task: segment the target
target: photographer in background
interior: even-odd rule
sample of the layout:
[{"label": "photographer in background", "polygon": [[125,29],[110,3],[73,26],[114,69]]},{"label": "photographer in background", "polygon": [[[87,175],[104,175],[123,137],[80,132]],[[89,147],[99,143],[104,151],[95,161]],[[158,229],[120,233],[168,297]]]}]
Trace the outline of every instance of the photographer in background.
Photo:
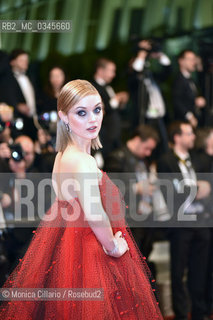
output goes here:
[{"label": "photographer in background", "polygon": [[[47,162],[43,160],[42,155],[36,155],[34,145],[34,143],[30,137],[26,136],[20,136],[14,140],[14,144],[7,145],[9,156],[2,160],[8,166],[4,171],[0,167],[0,190],[2,190],[4,197],[4,204],[7,200],[9,203],[3,209],[4,217],[6,222],[7,228],[5,231],[5,239],[4,246],[10,266],[9,272],[13,269],[18,261],[24,254],[30,240],[32,236],[32,232],[37,225],[40,218],[41,217],[36,215],[43,213],[51,206],[51,193],[49,189],[45,189],[44,201],[45,199],[44,207],[40,204],[38,199],[39,193],[38,185],[41,181],[41,180],[46,178],[50,179],[49,174],[45,175],[46,169],[41,175],[40,173],[43,166]],[[29,201],[33,203],[34,211],[29,210],[28,206],[24,205],[21,205],[21,212],[17,212],[18,216],[21,214],[21,220],[14,221],[15,215],[15,205],[19,203],[21,198],[26,198],[29,193],[30,196],[32,192],[32,198],[31,195]],[[17,188],[17,183],[23,179],[30,181],[29,189],[26,187]],[[34,218],[29,220],[29,216]]]},{"label": "photographer in background", "polygon": [[[0,272],[0,286],[5,282],[10,264],[9,259],[7,253],[5,238],[6,227],[6,223],[4,215],[4,211],[8,209],[11,205],[12,201],[9,191],[2,176],[1,175],[0,182]],[[10,158],[10,151],[7,144],[12,142],[11,133],[11,129],[10,125],[13,118],[13,109],[4,103],[0,103],[0,166],[2,168],[3,172],[7,172],[8,167],[4,160],[1,157],[5,158]],[[4,66],[1,63],[0,69]]]},{"label": "photographer in background", "polygon": [[[159,147],[162,151],[166,151],[168,146],[167,141],[167,135],[165,127],[164,118],[166,114],[166,106],[160,89],[158,83],[166,80],[170,72],[170,60],[161,50],[159,43],[149,40],[142,40],[137,43],[137,55],[130,61],[129,72],[129,80],[128,78],[130,94],[133,105],[133,127],[145,123],[154,127],[158,132],[162,142]],[[153,74],[150,69],[150,59],[156,59],[163,67],[162,73]]]},{"label": "photographer in background", "polygon": [[12,129],[13,121],[13,108],[4,103],[0,103],[0,143],[4,142],[7,143],[11,143],[12,141],[12,132],[14,129],[13,127]]},{"label": "photographer in background", "polygon": [[0,172],[10,172],[9,162],[8,161],[11,156],[11,149],[19,154],[20,152],[19,148],[16,150],[17,143],[21,145],[21,152],[24,159],[25,160],[26,172],[31,173],[37,173],[41,172],[46,173],[51,172],[53,166],[55,155],[55,151],[53,147],[45,133],[41,128],[38,133],[39,139],[38,137],[38,142],[34,143],[30,137],[22,135],[17,137],[14,141],[14,146],[13,144],[9,144],[5,142],[0,143]]},{"label": "photographer in background", "polygon": [[[40,172],[41,170],[41,160],[42,160],[39,155],[36,155],[34,148],[34,143],[31,138],[27,136],[21,135],[14,140],[14,145],[12,144],[7,144],[5,143],[0,145],[0,153],[1,163],[4,169],[0,166],[0,172],[10,172],[10,161],[8,161],[11,157],[11,151],[13,151],[17,153],[19,157],[24,159],[25,161],[25,166],[26,172]],[[19,145],[20,143],[20,146],[16,146]]]},{"label": "photographer in background", "polygon": [[38,102],[40,98],[40,91],[34,83],[33,79],[29,77],[28,73],[29,65],[29,56],[27,52],[21,49],[14,49],[11,53],[9,57],[10,63],[10,68],[5,75],[4,81],[1,82],[1,96],[0,94],[1,101],[6,103],[14,107],[14,113],[15,117],[23,119],[24,124],[23,128],[22,133],[30,136],[34,140],[36,139],[37,129],[36,116],[37,114]]},{"label": "photographer in background", "polygon": [[148,160],[156,146],[159,140],[158,134],[152,127],[145,125],[140,125],[135,130],[131,137],[124,146],[114,151],[106,158],[105,167],[105,171],[112,173],[112,178],[117,179],[125,184],[125,203],[127,204],[126,213],[126,220],[131,229],[132,233],[139,248],[147,258],[151,252],[153,243],[156,236],[154,230],[147,227],[143,228],[138,220],[134,220],[134,215],[143,216],[143,225],[145,224],[145,220],[152,216],[153,195],[155,191],[155,187],[151,182],[152,170]]},{"label": "photographer in background", "polygon": [[[0,106],[0,172],[8,172],[9,168],[8,163],[5,159],[9,159],[11,155],[11,150],[7,145],[12,144],[13,140],[11,136],[11,125],[13,118],[13,108],[9,106],[4,103],[1,103]],[[0,201],[1,209],[7,208],[7,207],[11,205],[11,198],[8,194],[2,179],[0,179],[1,180],[0,187]]]},{"label": "photographer in background", "polygon": [[[0,208],[2,215],[1,222],[4,221],[7,227],[1,230],[2,234],[0,240],[0,268],[1,272],[0,283],[4,282],[8,274],[15,266],[19,258],[23,256],[30,240],[34,229],[33,225],[29,225],[26,219],[26,226],[17,226],[13,223],[14,217],[14,208],[15,202],[19,201],[19,196],[16,191],[14,181],[18,179],[26,178],[31,180],[36,192],[38,183],[41,177],[40,172],[48,172],[47,168],[46,159],[44,159],[42,154],[40,155],[35,153],[35,148],[34,143],[30,137],[22,135],[17,137],[14,142],[10,135],[11,129],[11,124],[13,124],[12,115],[12,108],[4,105],[1,105],[0,111],[2,132],[0,134],[1,139],[0,148]],[[27,207],[22,205],[21,214],[22,217],[28,217]],[[37,211],[37,198],[36,193],[33,199],[35,206],[35,214]],[[45,205],[48,209],[50,204],[48,197],[47,196]],[[1,257],[4,261],[1,262]]]},{"label": "photographer in background", "polygon": [[36,173],[40,171],[34,166],[35,158],[34,145],[32,141],[29,137],[25,136],[21,136],[16,139],[14,144],[9,145],[5,145],[5,151],[4,153],[5,157],[1,158],[0,167],[0,186],[1,194],[7,194],[7,197],[3,203],[2,202],[3,199],[0,199],[3,208],[7,208],[11,212],[13,212],[14,200],[15,202],[14,193],[14,179],[18,178],[22,179],[27,177],[27,173]]},{"label": "photographer in background", "polygon": [[16,128],[13,125],[13,108],[9,106],[4,103],[1,103],[0,106],[0,172],[7,172],[8,170],[8,166],[5,160],[9,158],[11,153],[9,148],[8,145],[13,143],[12,135],[12,131]]},{"label": "photographer in background", "polygon": [[[15,219],[16,215],[15,209],[16,204],[20,201],[21,197],[26,197],[29,191],[25,188],[17,189],[16,183],[22,179],[30,180],[33,184],[36,192],[39,178],[38,175],[33,174],[37,171],[33,171],[29,174],[27,170],[33,169],[34,154],[29,149],[33,146],[29,144],[28,152],[25,154],[20,144],[18,143],[10,147],[11,153],[10,159],[8,160],[9,172],[10,173],[1,175],[4,179],[4,188],[6,188],[11,200],[11,205],[3,209],[5,220],[8,228],[5,231],[5,240],[4,245],[9,263],[8,274],[15,267],[19,260],[17,260],[23,257],[30,241],[32,237],[32,232],[35,228],[35,222],[28,219],[29,214],[28,207],[24,205],[21,206],[21,213],[19,214],[21,218],[17,223]],[[37,194],[35,191],[31,200],[33,202],[35,209],[35,214],[37,211]],[[21,139],[22,146],[31,141],[25,137],[20,137]]]}]

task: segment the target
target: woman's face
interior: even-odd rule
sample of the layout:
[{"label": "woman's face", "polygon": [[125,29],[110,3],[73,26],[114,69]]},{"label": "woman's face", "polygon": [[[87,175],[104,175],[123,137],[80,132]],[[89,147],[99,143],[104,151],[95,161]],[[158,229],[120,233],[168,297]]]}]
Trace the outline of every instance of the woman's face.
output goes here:
[{"label": "woman's face", "polygon": [[64,121],[69,123],[73,136],[75,135],[82,138],[91,140],[97,138],[99,132],[101,127],[103,116],[103,107],[101,99],[99,95],[89,95],[82,99],[71,108],[68,113]]},{"label": "woman's face", "polygon": [[53,68],[50,72],[49,76],[49,80],[51,84],[54,88],[61,88],[63,86],[65,79],[65,75],[62,69],[58,68]]}]

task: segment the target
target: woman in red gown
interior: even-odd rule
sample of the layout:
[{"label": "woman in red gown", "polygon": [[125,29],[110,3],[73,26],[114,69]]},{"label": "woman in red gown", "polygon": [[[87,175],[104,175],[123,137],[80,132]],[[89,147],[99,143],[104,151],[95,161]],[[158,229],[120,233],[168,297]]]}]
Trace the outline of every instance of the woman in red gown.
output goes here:
[{"label": "woman in red gown", "polygon": [[[0,311],[0,319],[27,320],[55,319],[70,320],[116,320],[120,319],[137,320],[146,320],[163,319],[155,298],[150,272],[134,241],[130,231],[125,224],[125,205],[119,190],[108,177],[106,173],[100,171],[97,167],[95,160],[90,154],[92,148],[98,149],[101,145],[98,136],[101,126],[103,115],[103,108],[101,99],[95,88],[88,82],[84,80],[75,80],[66,84],[62,89],[58,99],[58,112],[59,118],[57,132],[57,154],[53,171],[53,185],[57,198],[42,220],[34,235],[30,245],[25,255],[4,285],[4,289],[11,288],[48,288],[62,290],[65,296],[54,300],[41,299],[37,297],[31,301],[12,300],[3,302]],[[96,299],[87,298],[76,300],[66,294],[75,290],[79,288],[84,291],[95,290]],[[102,289],[103,296],[98,295]]]}]

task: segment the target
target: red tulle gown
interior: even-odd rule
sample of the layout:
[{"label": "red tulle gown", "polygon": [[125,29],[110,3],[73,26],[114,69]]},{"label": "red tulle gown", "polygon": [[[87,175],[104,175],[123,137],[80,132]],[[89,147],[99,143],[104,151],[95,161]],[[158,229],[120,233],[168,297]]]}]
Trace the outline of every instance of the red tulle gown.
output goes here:
[{"label": "red tulle gown", "polygon": [[[99,185],[103,206],[111,221],[114,233],[121,229],[130,249],[121,258],[114,258],[105,254],[100,243],[84,218],[84,214],[77,198],[69,202],[56,200],[46,215],[55,214],[55,221],[42,221],[39,226],[24,257],[5,283],[3,288],[102,288],[104,292],[104,299],[97,301],[86,300],[76,301],[72,300],[62,301],[6,301],[1,305],[0,314],[0,319],[9,320],[40,320],[44,319],[69,320],[116,320],[121,319],[136,320],[146,320],[163,319],[156,301],[152,285],[151,275],[145,261],[137,248],[130,231],[125,226],[123,216],[125,205],[119,190],[109,178],[104,172]],[[80,219],[74,224],[63,218],[65,214],[71,217],[77,211]]]}]

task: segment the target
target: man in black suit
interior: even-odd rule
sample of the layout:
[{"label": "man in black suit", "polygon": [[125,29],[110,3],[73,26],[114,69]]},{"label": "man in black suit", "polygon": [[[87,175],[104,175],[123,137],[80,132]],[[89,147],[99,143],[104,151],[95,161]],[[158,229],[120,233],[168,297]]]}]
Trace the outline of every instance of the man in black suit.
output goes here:
[{"label": "man in black suit", "polygon": [[[10,70],[9,57],[7,53],[1,50],[0,51],[0,89],[2,84],[3,85],[5,78],[5,77],[9,71]],[[4,102],[3,101],[1,97],[2,93],[3,93],[1,89],[0,90],[0,102]]]},{"label": "man in black suit", "polygon": [[196,71],[197,58],[194,52],[190,50],[184,50],[179,54],[178,58],[179,68],[179,72],[173,84],[172,97],[173,95],[174,116],[176,120],[188,120],[193,127],[197,127],[198,123],[202,124],[203,110],[201,110],[205,107],[206,103],[205,99],[201,96],[199,96],[197,88],[194,82],[191,77],[192,72]]},{"label": "man in black suit", "polygon": [[158,161],[157,169],[159,173],[159,178],[163,178],[171,181],[170,186],[173,192],[173,198],[169,199],[165,197],[167,204],[172,201],[173,209],[170,213],[173,214],[171,225],[174,228],[170,228],[168,233],[170,242],[171,268],[172,294],[173,308],[176,316],[175,320],[187,320],[187,316],[189,309],[188,300],[184,284],[184,275],[187,268],[189,273],[187,277],[189,293],[191,301],[191,308],[192,320],[205,320],[206,307],[204,297],[210,238],[210,232],[208,228],[201,228],[204,222],[205,212],[205,205],[203,201],[209,196],[211,189],[209,182],[198,180],[198,176],[193,165],[193,160],[190,156],[189,150],[193,148],[195,137],[191,123],[178,121],[171,124],[169,128],[169,138],[173,148]]},{"label": "man in black suit", "polygon": [[[207,175],[210,181],[212,188],[213,186],[213,174],[212,176],[213,170],[213,132],[212,128],[203,128],[196,131],[196,139],[195,143],[196,153],[195,165],[197,169],[197,172],[202,172]],[[208,314],[212,315],[213,309],[213,227],[212,229],[213,223],[213,210],[212,201],[209,201],[208,206],[209,210],[207,211],[210,213],[209,220],[209,226],[211,226],[210,230],[211,234],[211,240],[209,256],[208,269],[207,273],[206,290],[206,297],[208,309]]]},{"label": "man in black suit", "polygon": [[116,75],[116,66],[114,62],[108,59],[104,58],[100,58],[96,63],[94,78],[91,82],[95,87],[98,91],[102,99],[104,106],[104,116],[102,128],[100,134],[101,141],[103,144],[103,156],[105,157],[112,151],[117,148],[121,146],[121,120],[119,111],[120,107],[124,106],[128,99],[128,93],[124,92],[115,93],[112,87],[109,85],[112,81]]},{"label": "man in black suit", "polygon": [[[129,88],[133,106],[133,127],[145,123],[154,127],[158,132],[161,139],[158,149],[158,155],[163,151],[166,152],[168,148],[167,139],[167,134],[165,126],[166,106],[159,84],[164,82],[170,74],[171,68],[171,62],[168,56],[163,53],[158,42],[156,43],[150,40],[140,40],[137,45],[137,54],[130,62],[128,77]],[[151,66],[150,62],[152,58],[157,61],[160,67],[160,72],[154,73],[151,70]]]},{"label": "man in black suit", "polygon": [[126,212],[126,220],[131,229],[138,246],[147,259],[151,251],[155,235],[154,230],[143,226],[147,223],[149,227],[149,223],[147,220],[151,217],[152,211],[152,197],[155,187],[150,181],[151,180],[150,167],[148,160],[156,146],[159,140],[158,134],[151,126],[145,125],[139,125],[130,138],[123,147],[115,150],[106,158],[105,166],[105,170],[108,171],[112,178],[123,182],[125,186],[125,191],[124,198],[127,205]]},{"label": "man in black suit", "polygon": [[37,128],[36,128],[33,120],[35,117],[37,112],[37,108],[36,101],[38,97],[38,90],[35,90],[35,87],[27,74],[29,63],[29,58],[28,53],[21,49],[14,49],[10,55],[10,65],[11,69],[7,73],[4,78],[4,82],[1,82],[1,93],[0,95],[1,101],[6,103],[9,105],[14,107],[14,114],[15,118],[23,118],[24,125],[22,133],[30,136],[34,141],[37,136]]}]

